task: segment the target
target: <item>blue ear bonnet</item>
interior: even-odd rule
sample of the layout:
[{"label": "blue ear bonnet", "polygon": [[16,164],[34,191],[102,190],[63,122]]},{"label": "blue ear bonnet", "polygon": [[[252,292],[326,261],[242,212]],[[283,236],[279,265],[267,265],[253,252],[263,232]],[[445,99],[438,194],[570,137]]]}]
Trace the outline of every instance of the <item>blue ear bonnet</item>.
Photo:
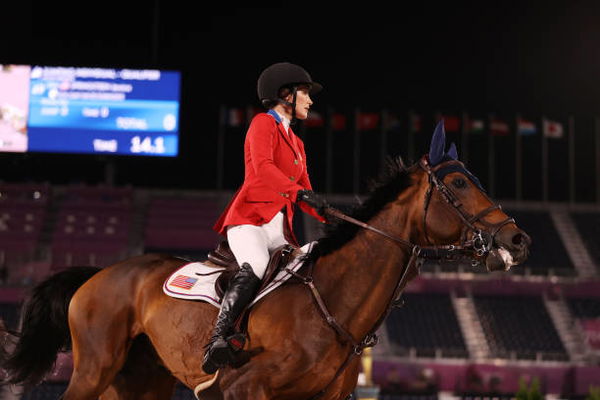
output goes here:
[{"label": "blue ear bonnet", "polygon": [[[463,165],[459,164],[454,164],[454,163],[446,166],[435,171],[435,175],[439,180],[443,180],[445,176],[451,173],[456,172],[462,173],[464,175],[475,185],[481,190],[485,192],[485,190],[482,186],[478,178],[468,171]],[[453,159],[448,159],[443,161],[449,161]]]},{"label": "blue ear bonnet", "polygon": [[[458,160],[458,155],[455,143],[451,143],[449,150],[445,153],[445,132],[443,120],[440,120],[435,129],[432,138],[428,155],[430,164],[433,167],[447,161]],[[455,172],[459,172],[463,174],[473,182],[480,190],[485,191],[477,177],[476,177],[471,173],[461,164],[452,163],[440,169],[435,172],[436,177],[441,180],[450,173]]]}]

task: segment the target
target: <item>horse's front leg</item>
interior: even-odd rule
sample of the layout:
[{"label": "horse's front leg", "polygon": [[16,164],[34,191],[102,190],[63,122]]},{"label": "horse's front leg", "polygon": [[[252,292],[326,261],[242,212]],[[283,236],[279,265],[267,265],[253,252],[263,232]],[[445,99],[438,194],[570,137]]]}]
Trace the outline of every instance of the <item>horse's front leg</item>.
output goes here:
[{"label": "horse's front leg", "polygon": [[251,377],[243,376],[238,379],[232,384],[222,391],[224,400],[271,400],[271,395],[267,388],[267,384],[257,376]]},{"label": "horse's front leg", "polygon": [[360,359],[358,358],[351,362],[343,373],[332,383],[324,394],[319,400],[354,400],[353,393],[355,387],[356,387],[358,375],[360,370]]}]

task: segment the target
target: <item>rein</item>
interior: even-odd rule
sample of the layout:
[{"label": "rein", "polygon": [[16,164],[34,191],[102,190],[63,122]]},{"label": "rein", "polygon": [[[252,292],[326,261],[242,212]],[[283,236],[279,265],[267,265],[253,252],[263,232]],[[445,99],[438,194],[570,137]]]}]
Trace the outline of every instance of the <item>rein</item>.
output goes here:
[{"label": "rein", "polygon": [[[378,341],[376,332],[383,323],[393,308],[402,306],[403,302],[400,298],[403,288],[407,283],[408,271],[414,265],[418,272],[425,260],[456,260],[458,256],[471,258],[474,266],[480,264],[480,259],[484,257],[490,252],[495,236],[501,228],[507,224],[516,222],[511,218],[507,218],[499,223],[493,224],[481,219],[493,211],[501,209],[499,205],[493,205],[476,214],[472,215],[465,211],[457,196],[436,176],[437,172],[448,166],[456,166],[464,168],[462,163],[457,160],[450,160],[442,163],[432,168],[425,156],[419,161],[419,165],[429,176],[429,186],[425,198],[423,222],[426,241],[431,244],[427,231],[426,218],[433,188],[437,190],[443,199],[459,217],[463,223],[460,245],[440,245],[420,246],[402,238],[390,234],[364,222],[355,219],[332,207],[326,207],[325,212],[330,215],[376,233],[382,236],[408,248],[411,254],[408,262],[403,270],[384,312],[364,338],[360,341],[355,340],[353,336],[337,322],[335,318],[329,311],[312,278],[314,263],[310,265],[308,274],[305,276],[286,268],[287,272],[308,286],[325,320],[345,342],[351,344],[351,351],[330,382],[319,392],[308,400],[315,400],[324,395],[330,387],[345,370],[355,357],[361,355],[365,348],[375,346]],[[474,223],[480,223],[488,227],[491,231],[483,231],[475,226]],[[469,230],[473,233],[471,240],[466,239]]]}]

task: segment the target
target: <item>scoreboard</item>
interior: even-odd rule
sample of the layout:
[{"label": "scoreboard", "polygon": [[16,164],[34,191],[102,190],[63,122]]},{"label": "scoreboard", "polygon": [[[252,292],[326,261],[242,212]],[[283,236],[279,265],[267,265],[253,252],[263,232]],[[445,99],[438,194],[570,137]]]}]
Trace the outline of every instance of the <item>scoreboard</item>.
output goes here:
[{"label": "scoreboard", "polygon": [[176,71],[38,66],[2,66],[0,73],[0,151],[15,152],[95,153],[104,154],[158,156],[178,156],[180,84],[180,73]]}]

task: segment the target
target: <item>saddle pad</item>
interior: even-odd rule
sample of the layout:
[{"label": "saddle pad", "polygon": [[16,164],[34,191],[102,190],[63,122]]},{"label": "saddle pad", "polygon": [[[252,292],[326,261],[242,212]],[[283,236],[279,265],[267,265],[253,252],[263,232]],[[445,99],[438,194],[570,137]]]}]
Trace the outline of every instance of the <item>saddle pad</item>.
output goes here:
[{"label": "saddle pad", "polygon": [[[215,289],[215,282],[220,275],[223,269],[212,266],[208,266],[201,262],[193,262],[183,266],[170,275],[163,285],[163,292],[170,297],[189,300],[200,300],[208,302],[216,307],[220,308],[220,299],[217,295]],[[291,275],[282,269],[275,277],[271,283],[258,294],[250,306],[275,289],[289,279]],[[288,263],[288,268],[296,272],[302,265],[301,258],[311,250],[316,241],[308,243],[299,249],[302,252]]]}]

